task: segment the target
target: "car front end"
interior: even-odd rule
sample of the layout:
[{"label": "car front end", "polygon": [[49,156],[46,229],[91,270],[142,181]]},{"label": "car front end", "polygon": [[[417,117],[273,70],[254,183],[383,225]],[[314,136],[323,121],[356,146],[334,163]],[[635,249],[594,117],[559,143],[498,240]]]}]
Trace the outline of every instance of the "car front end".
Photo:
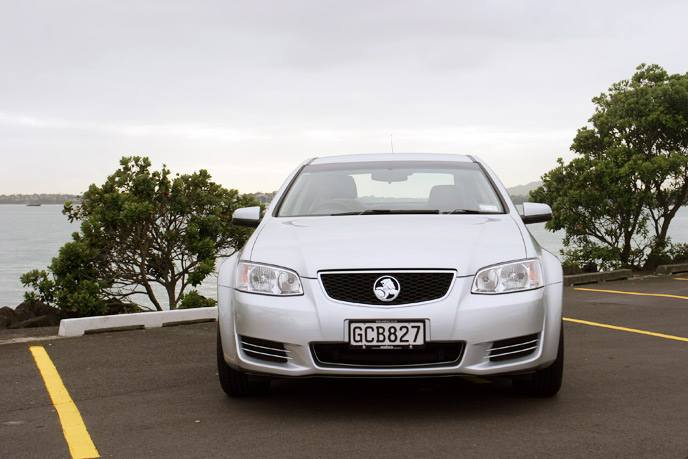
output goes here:
[{"label": "car front end", "polygon": [[[519,379],[547,372],[564,357],[561,335],[562,277],[560,262],[530,237],[523,221],[493,173],[473,157],[373,155],[311,161],[291,175],[263,217],[253,215],[258,227],[244,248],[222,264],[218,280],[219,329],[218,364],[226,372],[223,385],[230,395],[244,395],[257,379],[265,388],[270,377],[416,377],[458,375],[508,375]],[[322,181],[334,197],[319,198],[308,204],[298,201],[305,193]],[[457,202],[458,183],[478,189],[474,204],[464,196]],[[311,173],[306,186],[298,180]],[[409,197],[410,181],[414,180],[413,196]],[[309,214],[302,209],[317,209]]]}]

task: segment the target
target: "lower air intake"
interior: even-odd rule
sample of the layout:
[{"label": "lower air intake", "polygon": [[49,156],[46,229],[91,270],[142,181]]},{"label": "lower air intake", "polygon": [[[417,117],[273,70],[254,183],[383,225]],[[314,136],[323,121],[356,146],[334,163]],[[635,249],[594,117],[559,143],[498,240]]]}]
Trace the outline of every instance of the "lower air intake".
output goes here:
[{"label": "lower air intake", "polygon": [[285,349],[284,343],[277,342],[244,336],[240,336],[240,342],[241,348],[245,355],[255,359],[278,363],[287,363],[291,358],[289,355],[289,351]]},{"label": "lower air intake", "polygon": [[496,341],[493,343],[488,355],[490,361],[497,362],[521,358],[534,353],[538,347],[539,337],[538,333],[519,337]]},{"label": "lower air intake", "polygon": [[347,343],[311,343],[311,352],[316,363],[322,367],[354,367],[377,368],[396,368],[446,366],[455,366],[460,362],[465,346],[464,342],[454,341],[452,342],[428,342],[422,347],[410,349],[376,349],[352,347]]}]

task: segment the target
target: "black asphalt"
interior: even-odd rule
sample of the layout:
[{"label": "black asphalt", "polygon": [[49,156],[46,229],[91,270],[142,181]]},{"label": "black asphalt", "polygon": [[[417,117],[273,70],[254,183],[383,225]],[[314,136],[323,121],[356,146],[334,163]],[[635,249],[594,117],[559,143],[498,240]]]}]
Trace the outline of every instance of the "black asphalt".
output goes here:
[{"label": "black asphalt", "polygon": [[[111,333],[42,342],[83,417],[95,445],[103,457],[510,457],[558,456],[575,457],[653,457],[688,458],[688,343],[572,323],[565,324],[566,347],[565,384],[557,398],[533,399],[514,395],[505,381],[483,383],[459,379],[413,381],[311,380],[275,382],[271,396],[249,399],[228,399],[218,386],[215,364],[215,324],[208,323],[152,330]],[[26,343],[0,345],[0,458],[69,457],[60,426]],[[688,337],[688,300],[624,295],[567,289],[565,311],[567,317]],[[591,285],[582,287],[688,296],[688,281],[661,278]]]}]

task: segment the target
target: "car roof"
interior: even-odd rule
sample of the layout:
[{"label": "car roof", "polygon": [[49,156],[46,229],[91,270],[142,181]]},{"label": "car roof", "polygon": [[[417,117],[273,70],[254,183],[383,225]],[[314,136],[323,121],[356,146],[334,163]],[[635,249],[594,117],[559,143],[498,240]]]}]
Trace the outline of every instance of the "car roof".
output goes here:
[{"label": "car roof", "polygon": [[450,154],[420,153],[374,153],[370,154],[356,154],[316,157],[309,164],[328,164],[354,162],[391,161],[431,161],[454,162],[475,162],[474,158],[468,155]]}]

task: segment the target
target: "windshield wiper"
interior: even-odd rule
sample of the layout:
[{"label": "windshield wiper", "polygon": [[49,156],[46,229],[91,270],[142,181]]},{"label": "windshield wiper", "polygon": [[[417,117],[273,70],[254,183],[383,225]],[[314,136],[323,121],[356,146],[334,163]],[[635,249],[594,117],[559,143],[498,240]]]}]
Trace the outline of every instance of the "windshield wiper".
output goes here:
[{"label": "windshield wiper", "polygon": [[472,209],[455,209],[453,210],[448,212],[444,212],[444,214],[498,214],[502,212],[494,211],[483,211]]},{"label": "windshield wiper", "polygon": [[494,214],[500,214],[503,212],[495,211],[484,211],[473,209],[455,209],[451,211],[443,212],[437,209],[367,209],[362,211],[357,211],[328,214],[332,216],[363,215],[381,215],[404,214],[460,214],[471,215]]},{"label": "windshield wiper", "polygon": [[332,216],[359,215],[377,215],[400,214],[438,214],[441,212],[437,209],[366,209],[366,210],[354,212],[348,212],[329,214]]}]

